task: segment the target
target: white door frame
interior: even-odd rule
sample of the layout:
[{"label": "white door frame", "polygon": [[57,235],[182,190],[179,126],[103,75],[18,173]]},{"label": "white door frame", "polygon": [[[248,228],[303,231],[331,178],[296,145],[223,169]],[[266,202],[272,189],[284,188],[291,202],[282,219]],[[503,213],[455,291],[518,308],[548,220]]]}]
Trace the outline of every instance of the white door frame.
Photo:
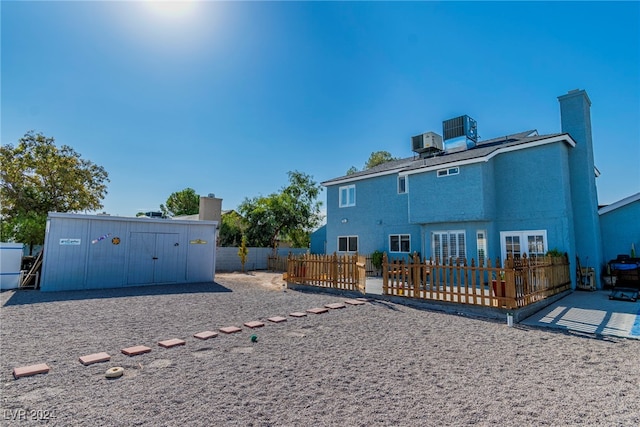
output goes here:
[{"label": "white door frame", "polygon": [[533,244],[539,243],[539,238],[542,237],[542,252],[540,252],[538,247],[537,254],[548,252],[547,230],[519,230],[517,231],[500,231],[500,239],[501,257],[503,264],[507,257],[506,238],[509,237],[517,237],[519,240],[519,250],[517,256],[521,256],[525,254],[530,258],[530,252],[535,248],[529,246],[529,238],[531,237],[538,238]]}]

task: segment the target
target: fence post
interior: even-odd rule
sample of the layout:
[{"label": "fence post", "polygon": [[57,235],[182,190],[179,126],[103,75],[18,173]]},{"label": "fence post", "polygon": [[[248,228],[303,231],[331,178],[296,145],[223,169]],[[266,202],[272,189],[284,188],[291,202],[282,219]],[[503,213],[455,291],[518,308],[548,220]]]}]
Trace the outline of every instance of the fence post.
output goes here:
[{"label": "fence post", "polygon": [[383,253],[382,266],[382,272],[381,272],[383,280],[383,295],[387,295],[388,293],[388,258],[386,252]]},{"label": "fence post", "polygon": [[[516,300],[516,274],[514,264],[514,260],[509,253],[503,267],[503,271],[505,272],[505,295],[504,295],[506,299],[505,304],[507,308],[512,309],[517,307]],[[522,280],[524,275],[524,271],[520,271],[521,275],[520,280]],[[522,256],[526,258],[526,254]]]},{"label": "fence post", "polygon": [[331,266],[332,270],[331,272],[332,286],[335,289],[337,289],[338,279],[338,257],[336,252],[333,253]]},{"label": "fence post", "polygon": [[419,256],[415,250],[412,257],[412,272],[410,280],[412,281],[413,298],[420,298],[420,286],[422,279],[422,268]]}]

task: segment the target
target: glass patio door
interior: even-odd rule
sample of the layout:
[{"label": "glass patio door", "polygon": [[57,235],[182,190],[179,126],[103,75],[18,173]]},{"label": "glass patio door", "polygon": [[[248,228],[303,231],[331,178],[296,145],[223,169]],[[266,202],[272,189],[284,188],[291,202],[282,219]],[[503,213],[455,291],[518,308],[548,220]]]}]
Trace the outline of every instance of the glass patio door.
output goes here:
[{"label": "glass patio door", "polygon": [[509,256],[515,259],[521,258],[525,254],[529,257],[544,256],[547,251],[547,241],[546,230],[530,230],[528,231],[514,231],[500,232],[501,248],[501,255],[503,262]]}]

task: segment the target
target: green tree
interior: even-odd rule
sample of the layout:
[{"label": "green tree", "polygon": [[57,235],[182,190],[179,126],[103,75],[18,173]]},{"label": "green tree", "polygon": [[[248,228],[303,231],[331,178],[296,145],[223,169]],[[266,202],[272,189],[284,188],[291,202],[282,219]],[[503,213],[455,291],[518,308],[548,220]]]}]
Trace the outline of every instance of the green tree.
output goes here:
[{"label": "green tree", "polygon": [[348,175],[352,175],[358,172],[358,170],[355,166],[351,166],[347,171],[346,173],[347,177]]},{"label": "green tree", "polygon": [[101,201],[107,193],[108,174],[104,168],[84,159],[72,148],[66,145],[56,146],[54,138],[30,131],[21,138],[16,146],[9,144],[0,147],[0,215],[3,223],[1,240],[11,240],[29,244],[41,244],[44,240],[44,231],[48,212],[65,212],[94,211],[103,207]]},{"label": "green tree", "polygon": [[240,258],[242,267],[242,271],[244,274],[245,270],[245,265],[247,258],[248,254],[247,241],[246,236],[242,236],[241,244],[238,250],[238,255]]},{"label": "green tree", "polygon": [[391,161],[398,160],[392,156],[388,151],[378,151],[376,152],[372,152],[368,160],[365,165],[365,169],[369,169],[379,165]]},{"label": "green tree", "polygon": [[33,255],[33,247],[36,245],[41,245],[44,243],[47,214],[33,212],[28,212],[26,213],[21,213],[16,216],[12,217],[7,220],[3,220],[2,241],[13,240],[29,245],[29,253]]},{"label": "green tree", "polygon": [[244,218],[237,212],[232,210],[226,213],[222,214],[219,235],[219,246],[228,247],[234,247],[240,245],[243,235],[243,231],[245,228]]},{"label": "green tree", "polygon": [[289,184],[278,193],[244,200],[238,208],[244,217],[247,225],[246,236],[251,246],[266,247],[272,247],[275,253],[280,239],[304,233],[309,234],[321,221],[320,209],[321,203],[317,200],[321,187],[309,175],[299,172],[288,172]]},{"label": "green tree", "polygon": [[199,213],[199,195],[191,188],[186,188],[184,190],[172,193],[168,198],[165,205],[161,203],[160,208],[164,216],[168,217],[184,215],[191,215]]}]

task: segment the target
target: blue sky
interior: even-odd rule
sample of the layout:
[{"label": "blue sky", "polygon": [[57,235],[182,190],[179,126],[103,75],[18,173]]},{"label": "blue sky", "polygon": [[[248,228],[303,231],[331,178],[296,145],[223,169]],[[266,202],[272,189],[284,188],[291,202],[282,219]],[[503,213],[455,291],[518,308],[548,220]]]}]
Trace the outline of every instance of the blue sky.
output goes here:
[{"label": "blue sky", "polygon": [[133,216],[138,211],[157,210],[171,193],[189,187],[204,195],[212,193],[223,199],[223,209],[235,209],[244,198],[271,194],[287,184],[287,171],[296,170],[310,174],[318,183],[343,175],[351,165],[362,168],[372,151],[386,150],[396,157],[411,157],[410,136],[431,130],[441,133],[442,121],[465,113],[477,120],[479,136],[484,139],[535,128],[542,134],[560,132],[559,96],[575,88],[585,89],[591,98],[595,161],[602,175],[597,180],[600,204],[608,204],[640,191],[640,2],[348,2],[177,2],[25,2],[1,1],[1,142],[14,144],[29,130],[40,132],[76,149],[83,157],[105,167],[111,177],[103,210],[113,215]]}]

